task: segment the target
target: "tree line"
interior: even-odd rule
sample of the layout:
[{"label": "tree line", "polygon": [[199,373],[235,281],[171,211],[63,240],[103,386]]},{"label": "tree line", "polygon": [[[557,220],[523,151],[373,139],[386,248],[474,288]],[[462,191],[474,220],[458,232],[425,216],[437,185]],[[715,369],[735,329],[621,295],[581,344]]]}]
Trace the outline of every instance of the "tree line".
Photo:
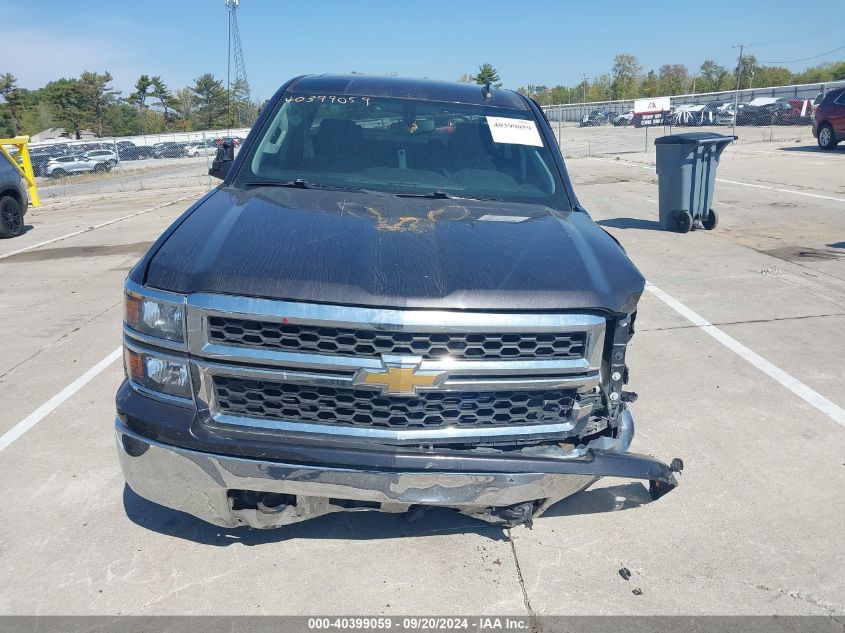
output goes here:
[{"label": "tree line", "polygon": [[845,61],[827,63],[808,68],[800,72],[793,72],[784,66],[760,64],[754,55],[743,56],[741,70],[738,65],[730,69],[712,60],[705,60],[697,70],[691,71],[687,66],[678,63],[661,65],[658,69],[645,72],[637,57],[631,54],[617,54],[610,72],[591,78],[584,77],[581,82],[573,86],[557,85],[553,87],[542,85],[521,86],[518,91],[532,97],[543,105],[618,100],[733,90],[737,88],[737,83],[743,89],[825,82],[845,79]]},{"label": "tree line", "polygon": [[210,73],[202,74],[190,85],[174,91],[158,76],[140,75],[131,94],[125,96],[111,86],[114,77],[108,72],[85,71],[77,78],[60,78],[34,90],[19,87],[17,79],[12,73],[0,73],[0,137],[22,134],[31,135],[49,128],[64,128],[69,136],[77,138],[81,130],[90,130],[99,136],[121,136],[232,127],[250,127],[262,106],[251,101],[248,83],[241,81],[234,81],[229,90]]},{"label": "tree line", "polygon": [[[250,127],[262,105],[251,101],[248,83],[236,80],[229,90],[211,73],[202,74],[190,85],[174,91],[158,76],[140,75],[131,94],[125,96],[111,86],[114,77],[108,72],[85,71],[77,78],[60,78],[34,90],[19,87],[16,77],[10,73],[0,73],[0,137],[22,134],[31,135],[48,128],[63,127],[72,138],[82,130],[90,130],[100,136],[121,136],[232,127]],[[591,79],[586,77],[574,86],[527,85],[517,89],[543,104],[592,102],[732,90],[739,84],[743,89],[845,80],[845,61],[822,64],[796,73],[782,66],[760,64],[754,55],[743,56],[741,67],[730,69],[712,60],[705,60],[694,73],[682,64],[666,64],[646,73],[635,55],[624,53],[616,55],[611,70]],[[474,73],[461,75],[460,81],[501,86],[499,74],[491,63],[485,63]]]}]

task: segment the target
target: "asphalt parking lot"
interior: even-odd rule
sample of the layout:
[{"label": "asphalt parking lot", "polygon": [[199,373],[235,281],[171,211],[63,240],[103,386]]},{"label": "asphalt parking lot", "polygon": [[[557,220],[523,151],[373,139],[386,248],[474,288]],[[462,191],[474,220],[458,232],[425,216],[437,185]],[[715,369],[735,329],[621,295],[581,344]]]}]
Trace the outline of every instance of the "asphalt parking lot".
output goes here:
[{"label": "asphalt parking lot", "polygon": [[652,285],[643,297],[629,357],[637,433],[632,449],[665,458],[682,457],[686,465],[678,489],[654,503],[640,482],[607,479],[553,507],[530,528],[503,530],[444,511],[433,511],[413,525],[396,515],[344,512],[274,531],[223,530],[146,502],[125,489],[113,446],[113,394],[124,376],[119,358],[122,282],[128,270],[165,227],[208,188],[201,182],[124,193],[73,191],[26,216],[32,229],[18,239],[0,242],[0,310],[4,331],[0,356],[0,473],[6,491],[0,542],[1,614],[790,614],[845,615],[845,391],[842,387],[845,317],[845,148],[824,154],[807,142],[742,143],[725,150],[716,197],[721,223],[715,231],[681,235],[657,231],[657,182],[651,153],[569,159],[568,166],[579,196],[597,221],[617,237]]}]

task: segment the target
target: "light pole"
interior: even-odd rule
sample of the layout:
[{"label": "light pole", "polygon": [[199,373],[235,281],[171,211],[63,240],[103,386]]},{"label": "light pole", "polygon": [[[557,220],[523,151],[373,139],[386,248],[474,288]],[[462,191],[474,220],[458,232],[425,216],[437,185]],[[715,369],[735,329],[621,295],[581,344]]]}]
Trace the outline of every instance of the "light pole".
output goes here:
[{"label": "light pole", "polygon": [[739,56],[737,70],[737,79],[735,95],[735,101],[734,116],[732,130],[732,134],[736,136],[736,122],[738,114],[738,104],[739,92],[741,87],[742,61],[744,48],[750,45],[742,44],[738,44],[732,48],[739,48]]}]

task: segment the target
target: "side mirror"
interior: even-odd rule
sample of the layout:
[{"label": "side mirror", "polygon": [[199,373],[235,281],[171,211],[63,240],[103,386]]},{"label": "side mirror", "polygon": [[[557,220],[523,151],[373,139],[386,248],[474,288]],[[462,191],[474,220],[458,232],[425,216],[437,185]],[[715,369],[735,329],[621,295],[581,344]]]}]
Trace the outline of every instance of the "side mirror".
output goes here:
[{"label": "side mirror", "polygon": [[234,159],[234,148],[231,141],[226,141],[217,149],[217,153],[208,172],[210,176],[220,179],[225,179],[232,164]]}]

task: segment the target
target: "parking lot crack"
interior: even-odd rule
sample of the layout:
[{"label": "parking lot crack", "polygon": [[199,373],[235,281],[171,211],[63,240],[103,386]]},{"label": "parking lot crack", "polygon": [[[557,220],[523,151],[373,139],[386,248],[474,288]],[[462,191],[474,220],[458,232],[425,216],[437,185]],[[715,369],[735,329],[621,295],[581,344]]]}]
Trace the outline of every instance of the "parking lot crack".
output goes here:
[{"label": "parking lot crack", "polygon": [[701,576],[670,577],[659,575],[653,575],[639,568],[635,573],[644,577],[652,577],[669,583],[685,583],[691,581],[704,584],[716,581],[744,586],[760,591],[785,596],[812,605],[822,611],[822,615],[826,615],[839,623],[843,623],[835,618],[845,615],[845,605],[827,602],[812,593],[799,590],[791,590],[780,588],[772,588],[762,583],[733,578]]},{"label": "parking lot crack", "polygon": [[[783,321],[794,321],[845,316],[845,312],[836,312],[814,315],[803,315],[787,317],[776,317],[765,319],[753,319],[730,321],[715,321],[711,324],[718,327],[724,326],[772,323]],[[650,328],[640,327],[637,331],[641,333],[648,332],[657,332],[699,328],[694,324],[685,324],[662,327]]]},{"label": "parking lot crack", "polygon": [[808,603],[824,611],[827,616],[832,616],[845,614],[845,605],[839,605],[823,601],[814,594],[804,592],[797,590],[789,590],[778,588],[773,588],[760,584],[752,585],[757,589],[790,597],[794,599]]},{"label": "parking lot crack", "polygon": [[523,602],[529,618],[529,622],[532,633],[538,633],[541,629],[539,620],[531,605],[515,546],[512,530],[508,527],[507,533],[520,587],[522,592]]},{"label": "parking lot crack", "polygon": [[60,343],[69,336],[79,330],[86,325],[91,323],[109,312],[122,305],[123,301],[121,300],[98,313],[86,319],[72,329],[40,348],[30,355],[17,363],[4,372],[0,374],[0,381],[20,367],[37,357],[46,350]]}]

